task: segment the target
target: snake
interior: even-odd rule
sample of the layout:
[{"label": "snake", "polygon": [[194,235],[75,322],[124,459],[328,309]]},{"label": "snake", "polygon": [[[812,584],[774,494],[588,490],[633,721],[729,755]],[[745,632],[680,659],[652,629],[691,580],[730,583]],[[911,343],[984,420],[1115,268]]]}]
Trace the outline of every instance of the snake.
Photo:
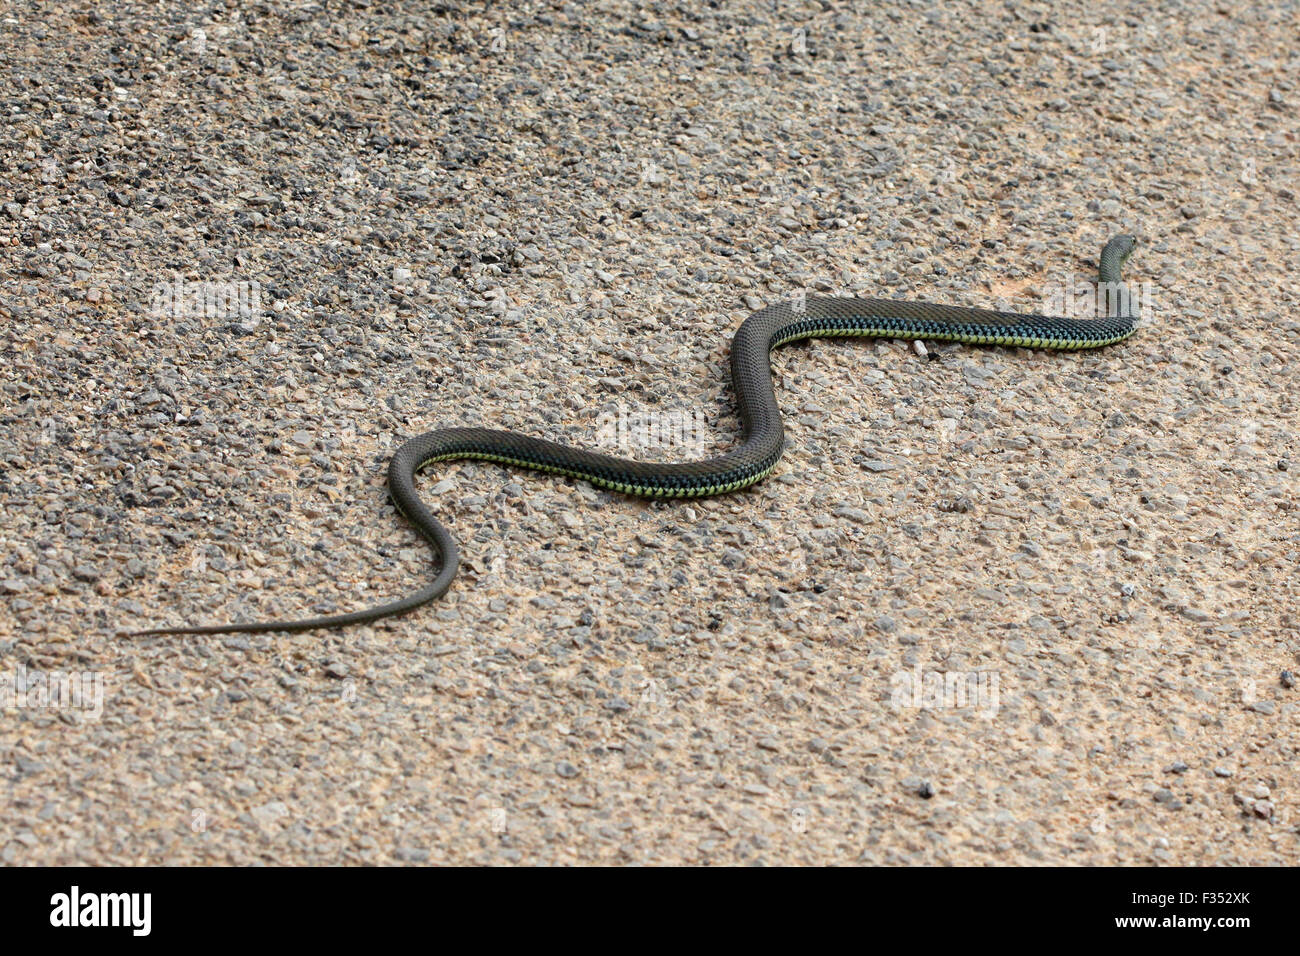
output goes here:
[{"label": "snake", "polygon": [[732,338],[730,357],[734,395],[743,437],[735,448],[705,460],[671,463],[630,460],[508,431],[477,427],[449,427],[428,431],[404,442],[389,461],[388,492],[397,509],[430,545],[438,560],[438,572],[428,584],[400,599],[348,613],[299,619],[191,626],[165,626],[123,633],[127,636],[280,632],[348,627],[410,612],[444,595],[458,571],[457,543],[416,493],[416,474],[431,464],[455,460],[479,460],[582,480],[609,491],[640,498],[683,499],[729,494],[759,483],[774,471],[785,447],[782,417],[774,393],[770,353],[782,345],[814,338],[858,337],[936,341],[1055,350],[1083,350],[1114,344],[1134,334],[1138,314],[1120,273],[1136,246],[1136,237],[1122,234],[1105,243],[1098,266],[1098,301],[1106,289],[1104,316],[1070,318],[900,300],[807,295],[768,306],[748,315]]}]

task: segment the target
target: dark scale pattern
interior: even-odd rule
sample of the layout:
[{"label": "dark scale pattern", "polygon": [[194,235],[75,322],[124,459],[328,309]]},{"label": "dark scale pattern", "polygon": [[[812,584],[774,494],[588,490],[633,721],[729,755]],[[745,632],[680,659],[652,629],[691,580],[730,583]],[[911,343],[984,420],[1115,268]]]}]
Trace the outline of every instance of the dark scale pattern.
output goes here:
[{"label": "dark scale pattern", "polygon": [[[1061,349],[1090,348],[1117,342],[1133,334],[1135,316],[1124,314],[1088,321],[895,300],[808,297],[797,311],[790,302],[770,306],[749,316],[733,337],[731,353],[732,379],[744,437],[739,447],[713,458],[694,462],[666,463],[632,461],[510,432],[476,427],[445,428],[421,434],[400,447],[389,466],[389,489],[395,504],[441,557],[439,572],[429,585],[401,600],[349,614],[295,621],[155,629],[141,634],[290,631],[355,624],[409,611],[446,593],[459,563],[455,542],[418,497],[413,480],[417,471],[434,462],[456,459],[484,460],[588,480],[597,486],[640,497],[703,497],[735,491],[760,481],[773,470],[783,450],[783,426],[773,390],[769,352],[782,344],[812,337],[862,336],[937,340]],[[1099,281],[1119,285],[1121,268],[1135,245],[1133,237],[1113,238],[1102,251]]]}]

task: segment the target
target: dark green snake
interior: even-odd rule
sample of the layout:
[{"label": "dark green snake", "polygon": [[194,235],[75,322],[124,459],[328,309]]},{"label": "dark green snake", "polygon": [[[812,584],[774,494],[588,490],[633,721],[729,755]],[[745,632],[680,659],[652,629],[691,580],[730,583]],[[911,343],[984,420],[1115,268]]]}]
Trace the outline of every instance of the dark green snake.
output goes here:
[{"label": "dark green snake", "polygon": [[446,593],[459,567],[456,543],[416,494],[415,473],[431,463],[456,459],[478,459],[581,479],[615,492],[646,498],[704,497],[737,491],[759,482],[773,471],[783,451],[783,426],[773,390],[769,353],[783,344],[816,337],[866,337],[952,341],[973,344],[1071,350],[1095,348],[1124,340],[1134,332],[1136,316],[1120,274],[1137,241],[1131,235],[1110,239],[1102,251],[1099,269],[1100,287],[1110,292],[1106,317],[1082,320],[902,301],[808,296],[802,303],[772,305],[750,315],[735,333],[731,349],[732,378],[744,437],[738,448],[708,460],[680,463],[652,463],[627,460],[506,431],[458,426],[426,432],[402,444],[391,461],[387,482],[393,502],[440,556],[440,568],[432,583],[400,600],[351,613],[298,620],[200,626],[162,627],[132,633],[136,635],[294,631],[355,625],[414,610]]}]

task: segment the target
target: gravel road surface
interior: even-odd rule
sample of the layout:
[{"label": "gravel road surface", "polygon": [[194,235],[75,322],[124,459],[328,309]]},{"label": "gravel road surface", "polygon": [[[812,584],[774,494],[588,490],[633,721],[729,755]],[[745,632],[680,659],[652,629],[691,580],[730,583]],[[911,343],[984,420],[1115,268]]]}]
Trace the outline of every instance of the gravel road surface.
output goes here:
[{"label": "gravel road surface", "polygon": [[[1298,854],[1297,425],[1300,45],[1296,3],[1100,2],[425,2],[9,3],[0,31],[0,679],[0,863],[1292,864]],[[340,633],[121,640],[118,628],[342,611],[406,592],[432,572],[427,551],[386,500],[384,469],[398,443],[429,426],[487,424],[650,458],[689,458],[736,440],[727,365],[730,334],[753,308],[799,294],[856,294],[1051,311],[1080,306],[1104,240],[1124,231],[1141,237],[1128,271],[1143,300],[1144,326],[1128,343],[1086,354],[830,339],[783,349],[773,357],[789,448],[773,479],[734,497],[672,504],[636,501],[569,481],[472,462],[432,468],[420,487],[464,548],[463,573],[445,600],[408,617]]]}]

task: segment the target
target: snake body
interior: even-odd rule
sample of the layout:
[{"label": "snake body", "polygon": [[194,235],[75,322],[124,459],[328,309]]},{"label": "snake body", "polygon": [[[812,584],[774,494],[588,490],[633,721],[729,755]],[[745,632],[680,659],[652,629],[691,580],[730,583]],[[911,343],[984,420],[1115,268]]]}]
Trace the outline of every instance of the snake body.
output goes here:
[{"label": "snake body", "polygon": [[680,463],[654,463],[628,460],[506,431],[472,427],[451,427],[426,432],[402,444],[391,461],[387,480],[392,501],[439,555],[439,571],[428,585],[400,600],[349,613],[296,620],[198,626],[161,627],[132,633],[136,635],[297,631],[362,624],[411,611],[445,594],[458,570],[458,550],[454,540],[417,495],[414,478],[423,467],[445,460],[476,459],[577,478],[619,493],[646,498],[692,498],[730,493],[757,483],[773,471],[783,451],[783,427],[773,388],[769,352],[784,344],[817,337],[863,337],[936,340],[978,344],[1068,350],[1090,349],[1118,342],[1133,334],[1136,317],[1120,274],[1137,241],[1131,236],[1119,236],[1106,243],[1099,262],[1100,286],[1114,293],[1103,318],[1073,319],[894,300],[810,296],[800,302],[773,304],[750,315],[735,333],[731,349],[732,379],[744,437],[739,447],[710,459]]}]

